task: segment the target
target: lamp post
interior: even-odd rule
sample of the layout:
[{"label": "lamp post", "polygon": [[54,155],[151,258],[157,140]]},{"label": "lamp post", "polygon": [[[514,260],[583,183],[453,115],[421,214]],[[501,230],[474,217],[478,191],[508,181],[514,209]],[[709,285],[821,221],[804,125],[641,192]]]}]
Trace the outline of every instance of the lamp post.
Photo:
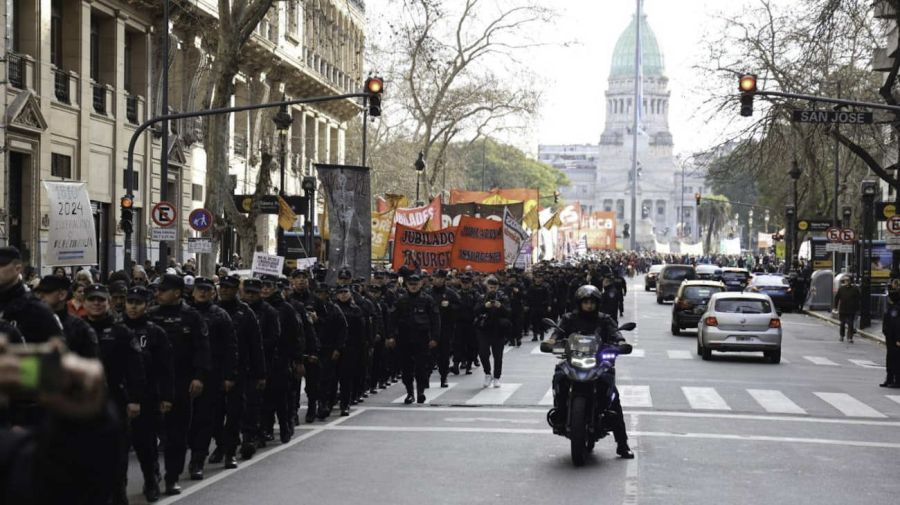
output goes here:
[{"label": "lamp post", "polygon": [[[848,206],[844,206],[842,209],[842,219],[841,223],[843,228],[849,228],[851,225],[852,207]],[[848,271],[852,271],[852,253],[845,253],[843,256],[844,269]]]},{"label": "lamp post", "polygon": [[[285,171],[286,157],[286,138],[293,119],[291,115],[288,111],[286,105],[282,105],[279,109],[278,113],[273,117],[273,121],[278,132],[280,147],[280,158],[279,162],[280,168],[279,196],[286,196],[285,186],[286,184],[285,179],[286,175]],[[276,224],[277,252],[278,256],[285,256],[286,250],[284,242],[284,231],[279,224]]]},{"label": "lamp post", "polygon": [[752,233],[753,215],[753,209],[751,208],[748,212],[748,250],[752,255],[753,251],[752,243],[752,239],[753,231]]},{"label": "lamp post", "polygon": [[[795,210],[798,209],[798,180],[802,174],[802,170],[795,158],[789,171],[789,175],[792,180],[793,192],[793,206]],[[791,243],[789,269],[793,271],[797,244],[796,224],[792,221],[789,233],[792,238]],[[793,217],[796,218],[796,213]]]},{"label": "lamp post", "polygon": [[861,283],[860,328],[866,328],[871,325],[871,278],[872,244],[874,232],[873,211],[875,197],[878,191],[878,182],[873,180],[863,180],[860,185],[863,204],[863,231],[861,245],[861,266],[860,271]]},{"label": "lamp post", "polygon": [[314,232],[313,227],[314,221],[316,180],[316,176],[305,176],[302,181],[302,187],[308,200],[308,208],[306,217],[304,223],[304,234],[306,238],[306,249],[307,257],[313,257],[314,239],[313,234]]},{"label": "lamp post", "polygon": [[420,151],[414,165],[416,172],[416,206],[420,206],[424,204],[420,200],[420,180],[423,175],[426,168],[424,153]]},{"label": "lamp post", "polygon": [[785,260],[784,273],[789,273],[792,262],[793,254],[793,240],[794,236],[793,231],[795,227],[795,221],[794,221],[796,213],[795,207],[792,203],[785,205],[785,220],[787,231],[785,238]]}]

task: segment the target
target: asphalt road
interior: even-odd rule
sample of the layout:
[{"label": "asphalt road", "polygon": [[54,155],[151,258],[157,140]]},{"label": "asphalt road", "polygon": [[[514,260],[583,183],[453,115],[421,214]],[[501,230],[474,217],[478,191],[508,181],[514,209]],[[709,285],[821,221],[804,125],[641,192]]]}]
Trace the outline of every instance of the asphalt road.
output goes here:
[{"label": "asphalt road", "polygon": [[[351,416],[302,426],[291,443],[271,446],[235,471],[221,471],[219,465],[208,466],[206,479],[198,483],[184,481],[185,494],[158,502],[186,504],[425,504],[543,504],[557,502],[616,504],[900,504],[900,483],[896,472],[900,451],[900,391],[876,387],[883,378],[884,349],[870,342],[838,343],[836,327],[802,314],[784,314],[783,363],[775,365],[764,362],[761,355],[714,355],[714,361],[702,362],[696,354],[694,332],[676,338],[669,333],[671,305],[658,306],[637,277],[628,295],[625,320],[636,320],[639,328],[629,336],[637,352],[618,361],[618,379],[636,460],[618,460],[612,440],[601,440],[586,467],[575,469],[569,461],[568,440],[552,435],[545,421],[554,356],[538,354],[530,341],[505,353],[503,388],[482,390],[480,373],[451,377],[449,389],[430,388],[428,405],[402,406],[403,387],[399,383],[354,408]],[[132,460],[129,489],[133,503],[143,503],[136,462]]]}]

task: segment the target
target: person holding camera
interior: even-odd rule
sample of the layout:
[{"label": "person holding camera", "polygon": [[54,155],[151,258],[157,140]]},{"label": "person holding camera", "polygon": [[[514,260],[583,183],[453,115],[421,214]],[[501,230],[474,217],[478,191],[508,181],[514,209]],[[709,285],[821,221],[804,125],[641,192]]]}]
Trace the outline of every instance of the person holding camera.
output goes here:
[{"label": "person holding camera", "polygon": [[[479,345],[479,355],[485,375],[483,387],[501,387],[501,379],[504,345],[511,324],[509,318],[511,313],[508,300],[504,294],[499,290],[500,286],[497,277],[489,276],[485,281],[485,292],[475,310],[475,324]],[[493,356],[493,368],[491,360]]]},{"label": "person holding camera", "polygon": [[0,247],[0,325],[11,343],[40,343],[49,341],[53,337],[64,338],[63,329],[59,321],[50,308],[26,289],[22,276],[24,265],[19,250],[14,247]]}]

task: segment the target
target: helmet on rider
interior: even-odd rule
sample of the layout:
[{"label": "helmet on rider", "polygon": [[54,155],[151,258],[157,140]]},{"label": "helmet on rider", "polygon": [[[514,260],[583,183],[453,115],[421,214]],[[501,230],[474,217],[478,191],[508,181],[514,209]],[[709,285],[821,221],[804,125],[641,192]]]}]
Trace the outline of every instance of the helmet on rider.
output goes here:
[{"label": "helmet on rider", "polygon": [[575,295],[575,300],[578,304],[580,308],[582,302],[586,300],[592,300],[596,303],[599,303],[602,298],[602,294],[595,286],[591,285],[583,285],[576,290]]}]

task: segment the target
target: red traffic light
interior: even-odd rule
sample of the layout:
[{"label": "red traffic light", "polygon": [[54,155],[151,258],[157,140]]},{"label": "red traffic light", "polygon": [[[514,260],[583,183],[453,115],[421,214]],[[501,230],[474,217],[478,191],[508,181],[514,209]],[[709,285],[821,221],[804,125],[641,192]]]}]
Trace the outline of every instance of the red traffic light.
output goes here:
[{"label": "red traffic light", "polygon": [[133,200],[131,197],[125,196],[127,197],[122,197],[120,201],[121,207],[124,209],[131,209],[133,206]]},{"label": "red traffic light", "polygon": [[744,93],[755,93],[757,90],[757,76],[752,74],[745,74],[740,77],[739,82],[739,90]]},{"label": "red traffic light", "polygon": [[377,94],[382,94],[384,87],[384,83],[382,77],[369,77],[365,82],[365,88],[368,93]]}]

